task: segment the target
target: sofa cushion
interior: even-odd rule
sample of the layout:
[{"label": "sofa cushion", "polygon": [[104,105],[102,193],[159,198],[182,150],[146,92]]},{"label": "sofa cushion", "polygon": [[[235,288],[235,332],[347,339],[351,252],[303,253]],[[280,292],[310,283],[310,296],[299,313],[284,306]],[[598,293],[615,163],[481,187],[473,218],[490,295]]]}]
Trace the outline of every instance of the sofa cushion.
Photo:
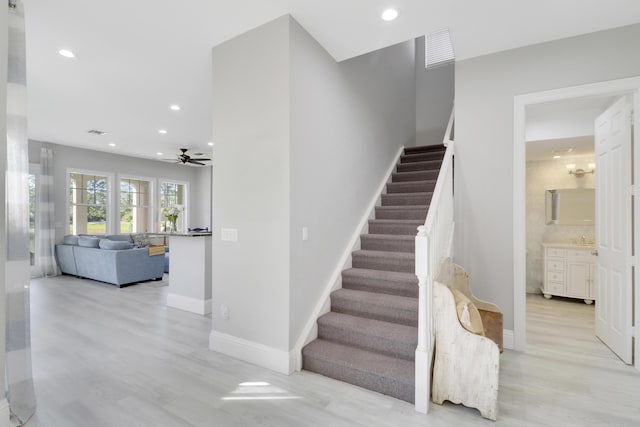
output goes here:
[{"label": "sofa cushion", "polygon": [[450,288],[455,301],[458,318],[462,327],[473,333],[484,336],[484,329],[481,317],[477,308],[466,295],[454,288]]},{"label": "sofa cushion", "polygon": [[134,242],[133,241],[131,235],[127,234],[118,234],[114,235],[106,235],[105,238],[112,241],[122,241],[130,243]]},{"label": "sofa cushion", "polygon": [[63,239],[63,243],[66,245],[73,245],[77,246],[79,237],[75,235],[65,235]]},{"label": "sofa cushion", "polygon": [[96,237],[84,236],[79,236],[78,239],[78,245],[82,247],[85,247],[98,248],[99,246],[100,239]]},{"label": "sofa cushion", "polygon": [[122,250],[129,249],[131,248],[131,244],[127,241],[119,241],[107,239],[101,239],[99,242],[99,246],[101,249],[114,250]]}]

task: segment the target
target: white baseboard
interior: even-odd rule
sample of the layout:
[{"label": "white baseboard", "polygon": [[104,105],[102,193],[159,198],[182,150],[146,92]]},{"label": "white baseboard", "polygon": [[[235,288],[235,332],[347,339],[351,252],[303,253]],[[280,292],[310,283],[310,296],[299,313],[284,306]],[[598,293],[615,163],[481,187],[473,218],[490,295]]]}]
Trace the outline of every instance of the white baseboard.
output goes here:
[{"label": "white baseboard", "polygon": [[167,306],[203,315],[212,313],[212,299],[204,300],[188,297],[173,293],[167,293]]},{"label": "white baseboard", "polygon": [[10,410],[8,402],[6,399],[2,399],[1,401],[0,399],[0,427],[9,427],[10,425]]},{"label": "white baseboard", "polygon": [[295,366],[297,357],[294,351],[287,352],[270,347],[263,344],[247,340],[212,330],[210,334],[209,342],[209,346],[211,350],[281,373],[287,375],[291,374],[295,370]]},{"label": "white baseboard", "polygon": [[503,331],[503,345],[504,349],[514,350],[515,349],[514,340],[514,331],[505,329]]},{"label": "white baseboard", "polygon": [[368,220],[374,218],[375,211],[375,207],[380,205],[381,201],[381,194],[384,194],[388,181],[389,183],[405,147],[400,148],[367,208],[358,226],[351,237],[335,269],[332,273],[323,292],[311,313],[292,351],[293,354],[292,359],[296,371],[300,371],[302,367],[302,359],[301,355],[302,349],[305,345],[317,338],[317,328],[316,323],[318,318],[330,310],[330,294],[335,290],[341,288],[341,275],[343,270],[351,267],[352,263],[351,255],[354,250],[360,249],[360,235],[368,232]]}]

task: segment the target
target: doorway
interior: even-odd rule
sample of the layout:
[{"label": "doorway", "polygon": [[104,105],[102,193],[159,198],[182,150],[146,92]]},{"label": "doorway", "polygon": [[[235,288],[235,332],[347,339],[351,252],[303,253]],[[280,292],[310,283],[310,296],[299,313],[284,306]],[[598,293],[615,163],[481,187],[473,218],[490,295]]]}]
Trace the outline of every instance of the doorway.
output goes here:
[{"label": "doorway", "polygon": [[[526,273],[527,269],[526,244],[526,120],[526,111],[528,107],[544,103],[581,98],[589,98],[609,96],[618,97],[627,94],[633,94],[634,116],[637,123],[640,83],[640,78],[625,79],[567,88],[518,96],[514,99],[514,309],[514,349],[524,351],[526,347]],[[630,302],[633,307],[640,307],[638,292],[634,292],[634,300]],[[638,235],[636,234],[634,240],[636,246],[633,252],[638,257]],[[630,323],[627,327],[630,337],[632,328],[636,327],[636,335],[640,330],[637,324],[633,327]],[[634,198],[634,211],[638,212],[638,198]],[[634,150],[635,162],[638,165],[638,150]],[[638,140],[638,129],[634,128],[634,140]],[[639,342],[635,342],[637,355],[640,348]],[[638,172],[636,168],[634,182],[638,181]],[[638,226],[633,232],[638,233]],[[639,367],[637,362],[634,366]]]}]

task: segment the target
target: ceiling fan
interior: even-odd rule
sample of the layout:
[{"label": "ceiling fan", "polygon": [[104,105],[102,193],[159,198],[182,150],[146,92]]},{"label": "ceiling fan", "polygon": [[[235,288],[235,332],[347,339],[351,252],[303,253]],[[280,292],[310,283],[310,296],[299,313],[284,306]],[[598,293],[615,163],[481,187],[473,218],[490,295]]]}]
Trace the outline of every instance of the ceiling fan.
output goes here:
[{"label": "ceiling fan", "polygon": [[[199,165],[204,165],[206,164],[201,162],[205,161],[210,161],[210,158],[198,157],[192,157],[187,154],[188,148],[180,148],[181,154],[178,153],[176,163],[186,164],[189,163]],[[196,153],[197,156],[202,155],[202,153]]]}]

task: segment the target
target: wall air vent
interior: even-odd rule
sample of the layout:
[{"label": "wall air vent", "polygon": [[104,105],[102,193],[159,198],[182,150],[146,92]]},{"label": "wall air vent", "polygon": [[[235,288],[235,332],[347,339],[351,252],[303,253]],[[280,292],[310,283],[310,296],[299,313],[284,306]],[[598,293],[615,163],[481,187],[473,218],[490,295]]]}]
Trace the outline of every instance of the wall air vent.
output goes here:
[{"label": "wall air vent", "polygon": [[425,67],[428,69],[448,64],[454,62],[454,53],[452,44],[450,34],[448,29],[440,29],[442,30],[435,31],[426,36],[425,49]]},{"label": "wall air vent", "polygon": [[93,129],[88,131],[86,131],[90,134],[101,136],[107,134],[107,132]]}]

